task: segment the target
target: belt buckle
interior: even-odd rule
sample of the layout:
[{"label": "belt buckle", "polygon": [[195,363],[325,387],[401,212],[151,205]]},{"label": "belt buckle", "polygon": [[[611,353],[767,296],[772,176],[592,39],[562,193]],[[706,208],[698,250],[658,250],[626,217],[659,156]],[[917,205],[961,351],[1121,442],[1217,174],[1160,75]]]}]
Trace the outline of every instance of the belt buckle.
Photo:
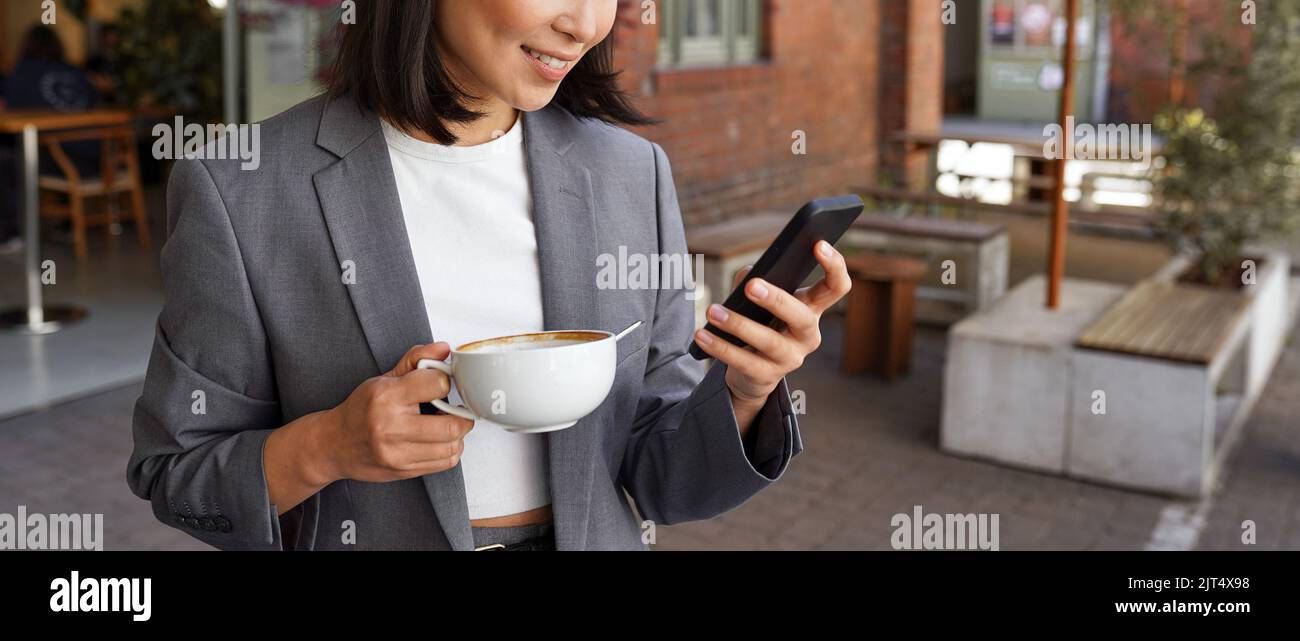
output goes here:
[{"label": "belt buckle", "polygon": [[482,551],[503,550],[507,547],[503,544],[497,543],[496,544],[492,544],[481,546],[474,548],[474,551]]}]

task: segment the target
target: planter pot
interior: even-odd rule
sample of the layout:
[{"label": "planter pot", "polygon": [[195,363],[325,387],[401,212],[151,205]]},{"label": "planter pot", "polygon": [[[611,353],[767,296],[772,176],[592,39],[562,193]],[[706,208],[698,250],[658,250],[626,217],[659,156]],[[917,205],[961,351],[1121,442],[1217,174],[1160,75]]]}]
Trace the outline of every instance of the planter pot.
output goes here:
[{"label": "planter pot", "polygon": [[[1250,336],[1245,368],[1245,395],[1254,397],[1261,392],[1285,345],[1291,323],[1292,293],[1290,289],[1290,258],[1286,253],[1274,251],[1250,251],[1245,253],[1257,262],[1254,284],[1243,284],[1240,291],[1252,299],[1250,311]],[[1167,282],[1176,280],[1193,268],[1195,261],[1193,256],[1179,256],[1170,260],[1151,278]]]},{"label": "planter pot", "polygon": [[[1260,257],[1254,282],[1232,293],[1245,307],[1223,330],[1224,335],[1208,362],[1182,362],[1075,346],[1081,334],[1127,293],[1126,287],[1066,279],[1062,310],[1050,313],[1042,307],[1042,277],[1028,279],[990,306],[952,327],[945,370],[940,446],[946,452],[1148,492],[1196,497],[1212,491],[1218,473],[1283,348],[1293,318],[1290,263],[1286,254],[1251,252]],[[1166,263],[1150,280],[1173,282],[1195,262],[1183,256]],[[1105,391],[1105,410],[1096,411],[1097,391]]]},{"label": "planter pot", "polygon": [[[1232,291],[1231,298],[1244,302],[1244,308],[1213,346],[1213,358],[1204,363],[1182,362],[1119,352],[1076,349],[1074,354],[1069,457],[1066,474],[1094,481],[1169,494],[1198,497],[1213,491],[1215,481],[1283,348],[1290,323],[1290,262],[1285,254],[1266,253],[1257,259],[1254,282],[1238,288],[1216,288]],[[1172,284],[1195,264],[1191,257],[1176,257],[1150,279]],[[1087,405],[1088,395],[1105,390],[1108,410],[1099,414]]]}]

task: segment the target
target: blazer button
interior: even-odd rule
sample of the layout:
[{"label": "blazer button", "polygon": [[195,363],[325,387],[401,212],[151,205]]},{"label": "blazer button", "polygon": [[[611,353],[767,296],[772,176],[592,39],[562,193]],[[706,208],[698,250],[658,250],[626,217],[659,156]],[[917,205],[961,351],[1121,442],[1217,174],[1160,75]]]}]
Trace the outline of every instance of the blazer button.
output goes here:
[{"label": "blazer button", "polygon": [[185,517],[178,513],[173,513],[173,519],[175,523],[181,526],[186,526]]},{"label": "blazer button", "polygon": [[193,529],[198,529],[200,526],[197,518],[192,517],[186,517],[185,521],[187,526]]},{"label": "blazer button", "polygon": [[218,531],[225,533],[229,533],[232,529],[232,524],[225,516],[217,516],[213,519]]},{"label": "blazer button", "polygon": [[208,531],[215,531],[217,528],[215,522],[210,517],[204,517],[199,520],[199,524],[202,529]]}]

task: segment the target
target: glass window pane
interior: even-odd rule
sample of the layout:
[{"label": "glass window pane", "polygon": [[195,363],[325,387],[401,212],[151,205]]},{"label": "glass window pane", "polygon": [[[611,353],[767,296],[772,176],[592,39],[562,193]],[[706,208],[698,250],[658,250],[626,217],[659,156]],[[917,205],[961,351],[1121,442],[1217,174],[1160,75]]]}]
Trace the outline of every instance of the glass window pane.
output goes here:
[{"label": "glass window pane", "polygon": [[669,2],[665,2],[663,7],[655,19],[659,21],[658,27],[659,37],[659,41],[669,41],[671,33],[670,30],[671,29],[672,9]]},{"label": "glass window pane", "polygon": [[737,0],[738,7],[737,26],[736,31],[739,36],[743,37],[747,37],[751,35],[751,10],[752,2],[749,0]]},{"label": "glass window pane", "polygon": [[715,37],[721,35],[720,4],[721,0],[687,0],[685,33],[686,37]]}]

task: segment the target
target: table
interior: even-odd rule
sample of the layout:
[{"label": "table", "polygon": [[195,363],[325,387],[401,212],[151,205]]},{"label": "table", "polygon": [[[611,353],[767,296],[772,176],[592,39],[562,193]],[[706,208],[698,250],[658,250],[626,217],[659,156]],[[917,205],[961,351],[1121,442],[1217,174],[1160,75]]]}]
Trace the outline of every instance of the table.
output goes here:
[{"label": "table", "polygon": [[58,331],[64,324],[85,318],[87,312],[83,308],[66,305],[44,305],[41,287],[39,216],[37,181],[39,172],[38,133],[131,123],[132,115],[129,111],[110,109],[99,109],[81,112],[61,112],[50,110],[24,110],[0,111],[0,133],[20,135],[21,170],[17,178],[22,205],[24,236],[24,280],[26,296],[26,307],[0,311],[0,328],[31,334],[46,334]]}]

